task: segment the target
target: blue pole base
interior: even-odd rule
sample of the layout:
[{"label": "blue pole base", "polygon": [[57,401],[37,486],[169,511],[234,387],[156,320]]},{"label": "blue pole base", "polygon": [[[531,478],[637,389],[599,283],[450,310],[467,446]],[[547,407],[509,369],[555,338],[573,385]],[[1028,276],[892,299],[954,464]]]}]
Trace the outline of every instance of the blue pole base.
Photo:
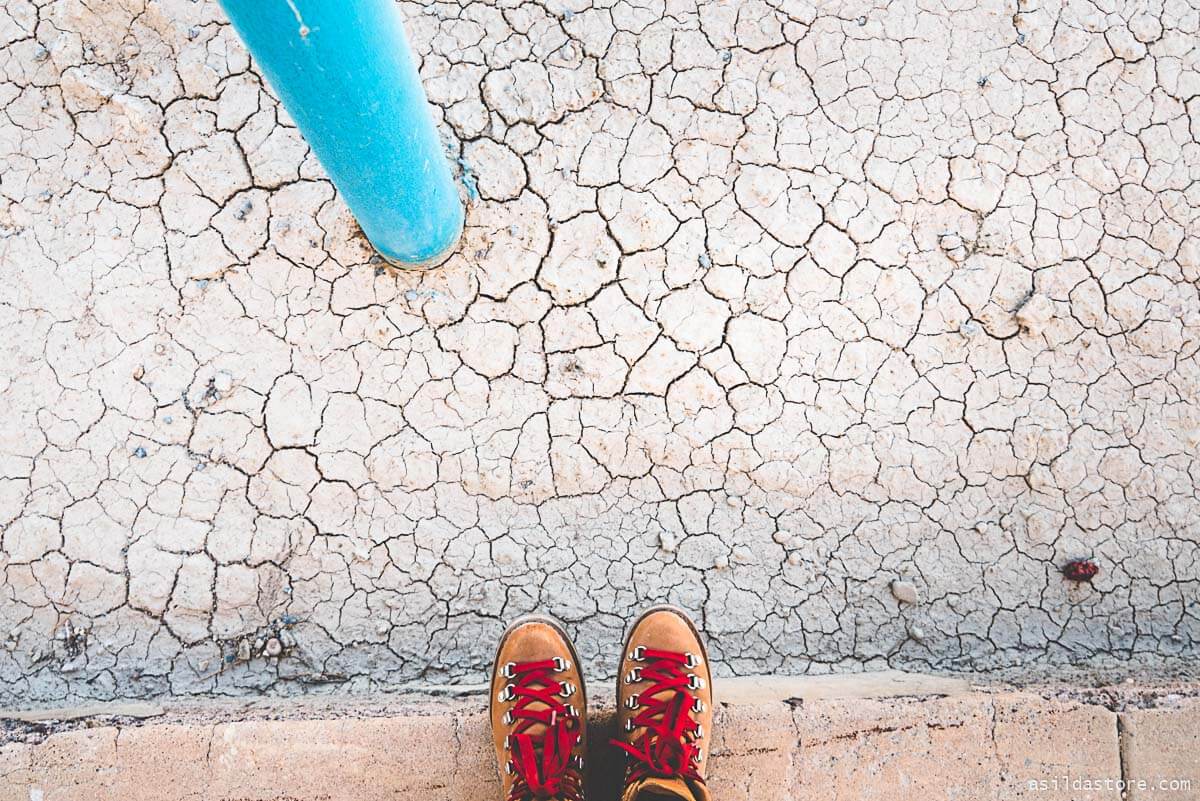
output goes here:
[{"label": "blue pole base", "polygon": [[426,259],[415,260],[390,254],[382,247],[372,240],[372,245],[381,257],[392,266],[402,270],[412,270],[416,271],[433,269],[441,265],[457,252],[465,224],[461,217],[459,224],[448,239],[448,243],[441,251]]}]

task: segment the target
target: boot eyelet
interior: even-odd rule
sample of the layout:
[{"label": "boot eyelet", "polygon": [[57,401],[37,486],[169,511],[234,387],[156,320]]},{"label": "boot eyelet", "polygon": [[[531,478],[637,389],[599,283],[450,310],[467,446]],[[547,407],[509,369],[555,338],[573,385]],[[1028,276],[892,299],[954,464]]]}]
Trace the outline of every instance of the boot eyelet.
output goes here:
[{"label": "boot eyelet", "polygon": [[631,732],[635,729],[632,718],[626,718],[624,727],[626,732]]},{"label": "boot eyelet", "polygon": [[703,761],[703,753],[701,750],[697,750],[693,755],[692,758],[695,763],[699,763]]},{"label": "boot eyelet", "polygon": [[497,700],[500,702],[504,702],[511,701],[515,696],[515,686],[512,684],[507,684],[500,692],[497,696]]},{"label": "boot eyelet", "polygon": [[703,738],[703,725],[698,723],[695,727],[693,731],[694,731],[695,738],[699,739]]},{"label": "boot eyelet", "polygon": [[641,669],[638,667],[634,667],[626,674],[625,680],[627,684],[631,684],[639,682],[641,679]]},{"label": "boot eyelet", "polygon": [[564,672],[571,668],[571,662],[559,656],[555,656],[553,660],[556,672]]},{"label": "boot eyelet", "polygon": [[688,688],[694,690],[703,689],[705,686],[705,680],[693,674],[688,674]]},{"label": "boot eyelet", "polygon": [[505,712],[505,714],[503,717],[503,723],[508,726],[512,725],[514,720],[512,714],[511,710]]},{"label": "boot eyelet", "polygon": [[628,709],[635,710],[639,708],[640,706],[639,696],[636,694],[631,694],[627,699],[625,704]]},{"label": "boot eyelet", "polygon": [[560,695],[565,698],[572,696],[576,690],[575,686],[569,682],[566,682],[562,684],[560,691]]},{"label": "boot eyelet", "polygon": [[507,774],[512,775],[514,774],[515,770],[514,766],[511,760],[505,763],[505,769]]},{"label": "boot eyelet", "polygon": [[511,750],[511,735],[506,735],[503,742],[503,746],[506,751]]},{"label": "boot eyelet", "polygon": [[685,654],[686,659],[685,666],[689,669],[693,669],[703,663],[704,660],[689,652]]},{"label": "boot eyelet", "polygon": [[577,717],[577,712],[575,708],[572,704],[565,705],[566,713],[568,717],[573,719]]},{"label": "boot eyelet", "polygon": [[705,708],[703,701],[699,698],[695,698],[692,705],[692,711],[696,713],[702,713]]},{"label": "boot eyelet", "polygon": [[584,766],[584,757],[581,755],[577,755],[572,758],[578,770],[583,770]]},{"label": "boot eyelet", "polygon": [[645,646],[636,646],[629,654],[629,658],[630,660],[639,662],[644,660]]},{"label": "boot eyelet", "polygon": [[509,678],[513,678],[516,665],[516,663],[511,661],[502,666],[499,672],[502,677]]}]

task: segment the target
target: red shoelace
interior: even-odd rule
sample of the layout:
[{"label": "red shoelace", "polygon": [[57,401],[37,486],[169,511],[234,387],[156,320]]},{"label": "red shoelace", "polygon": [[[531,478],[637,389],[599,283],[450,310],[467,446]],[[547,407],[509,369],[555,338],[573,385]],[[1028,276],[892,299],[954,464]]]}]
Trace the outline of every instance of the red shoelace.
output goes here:
[{"label": "red shoelace", "polygon": [[[534,662],[508,663],[502,672],[510,681],[501,692],[499,701],[516,701],[503,720],[512,727],[506,740],[511,756],[507,769],[516,776],[507,801],[559,798],[569,801],[582,801],[582,783],[578,764],[572,760],[572,750],[581,739],[580,720],[574,708],[561,700],[573,694],[576,688],[568,682],[560,682],[554,675],[567,669],[569,663],[561,659],[550,659]],[[540,726],[545,729],[536,735],[530,731]]]},{"label": "red shoelace", "polygon": [[702,711],[703,705],[690,691],[703,686],[702,680],[686,672],[700,663],[690,654],[637,647],[634,652],[643,664],[636,667],[624,680],[647,681],[651,684],[639,694],[629,697],[630,706],[640,711],[629,719],[628,730],[643,728],[642,734],[631,744],[614,738],[613,743],[633,757],[626,776],[626,785],[649,776],[702,780],[697,770],[700,752],[695,742],[702,734],[700,724],[691,718],[691,713]]}]

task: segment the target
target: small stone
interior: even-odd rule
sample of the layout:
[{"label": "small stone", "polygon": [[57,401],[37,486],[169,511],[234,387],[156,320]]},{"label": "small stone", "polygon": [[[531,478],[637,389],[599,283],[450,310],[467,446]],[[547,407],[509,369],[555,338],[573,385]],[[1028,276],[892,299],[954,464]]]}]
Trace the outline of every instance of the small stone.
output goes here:
[{"label": "small stone", "polygon": [[917,641],[923,641],[925,637],[925,632],[919,627],[913,626],[908,629],[909,637]]},{"label": "small stone", "polygon": [[236,656],[238,661],[249,661],[251,657],[251,649],[249,641],[245,640],[241,640],[238,644]]},{"label": "small stone", "polygon": [[799,551],[794,551],[789,553],[786,561],[790,566],[797,566],[803,563],[803,557]]},{"label": "small stone", "polygon": [[729,560],[727,556],[722,555],[715,557],[713,565],[714,569],[725,569],[729,567]]},{"label": "small stone", "polygon": [[273,637],[266,641],[264,652],[268,657],[277,657],[282,653],[283,649],[281,642],[278,638]]},{"label": "small stone", "polygon": [[785,86],[787,82],[787,78],[782,70],[778,70],[773,72],[770,78],[770,85],[775,88],[781,88]]},{"label": "small stone", "polygon": [[147,450],[143,447],[140,446],[134,449],[133,454],[136,458],[145,458],[147,455]]},{"label": "small stone", "polygon": [[139,381],[144,377],[145,371],[144,366],[139,365],[133,369],[133,376],[134,380]]},{"label": "small stone", "polygon": [[227,392],[233,387],[233,375],[228,371],[222,370],[217,372],[213,378],[213,384],[214,388],[221,392]]},{"label": "small stone", "polygon": [[672,532],[664,530],[659,534],[659,545],[660,549],[667,553],[674,553],[678,545],[678,537]]},{"label": "small stone", "polygon": [[860,16],[857,20],[858,26],[862,27],[867,24],[867,16]]},{"label": "small stone", "polygon": [[173,422],[173,416],[169,415],[168,415],[164,417],[164,423],[168,425],[172,424]]},{"label": "small stone", "polygon": [[982,88],[986,86],[988,82],[988,78],[985,76],[981,76],[977,81],[978,86]]},{"label": "small stone", "polygon": [[386,621],[381,621],[376,627],[376,632],[379,636],[386,635],[390,630],[390,623]]},{"label": "small stone", "polygon": [[919,603],[920,599],[918,590],[914,584],[908,581],[900,580],[893,580],[890,585],[893,596],[901,602],[914,605]]}]

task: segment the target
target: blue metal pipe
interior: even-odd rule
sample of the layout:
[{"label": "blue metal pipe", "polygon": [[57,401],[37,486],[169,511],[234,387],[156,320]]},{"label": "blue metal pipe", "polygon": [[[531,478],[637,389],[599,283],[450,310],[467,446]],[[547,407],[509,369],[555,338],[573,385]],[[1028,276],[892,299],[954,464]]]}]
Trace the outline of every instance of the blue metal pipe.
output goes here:
[{"label": "blue metal pipe", "polygon": [[429,266],[450,255],[461,234],[464,216],[463,207],[423,91],[394,0],[220,0],[223,7],[260,68],[347,203],[371,243],[382,256],[401,267]]}]

